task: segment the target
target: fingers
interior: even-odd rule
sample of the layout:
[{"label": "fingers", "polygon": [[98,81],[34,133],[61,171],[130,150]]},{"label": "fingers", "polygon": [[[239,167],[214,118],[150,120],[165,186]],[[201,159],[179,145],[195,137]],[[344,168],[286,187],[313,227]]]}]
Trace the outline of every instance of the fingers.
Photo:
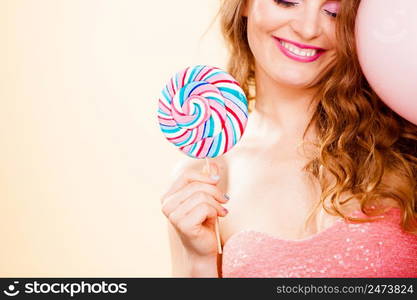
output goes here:
[{"label": "fingers", "polygon": [[162,210],[164,214],[175,227],[183,233],[189,236],[202,234],[202,223],[206,221],[206,225],[210,225],[215,223],[218,216],[226,216],[228,212],[221,204],[227,203],[228,199],[221,191],[217,185],[219,182],[219,176],[211,177],[206,174],[219,175],[219,169],[215,163],[211,162],[209,167],[206,163],[205,170],[198,171],[188,168],[177,178],[171,186],[168,192],[161,198]]},{"label": "fingers", "polygon": [[217,210],[211,205],[206,202],[202,202],[191,209],[191,210],[185,218],[180,219],[176,226],[180,230],[185,233],[189,235],[193,235],[198,236],[199,232],[198,232],[201,228],[201,224],[206,221],[208,221],[213,225],[217,216]]},{"label": "fingers", "polygon": [[216,210],[216,216],[223,216],[223,217],[227,214],[227,210],[217,201],[210,196],[202,192],[198,192],[193,194],[190,198],[183,202],[174,210],[166,216],[174,223],[179,223],[179,220],[186,218],[190,218],[190,215],[194,208],[203,204],[208,204]]},{"label": "fingers", "polygon": [[164,213],[169,215],[173,211],[194,194],[198,192],[205,193],[221,203],[226,203],[228,200],[222,192],[215,186],[206,183],[196,182],[191,182],[184,188],[176,193],[166,196],[162,204],[162,208]]}]

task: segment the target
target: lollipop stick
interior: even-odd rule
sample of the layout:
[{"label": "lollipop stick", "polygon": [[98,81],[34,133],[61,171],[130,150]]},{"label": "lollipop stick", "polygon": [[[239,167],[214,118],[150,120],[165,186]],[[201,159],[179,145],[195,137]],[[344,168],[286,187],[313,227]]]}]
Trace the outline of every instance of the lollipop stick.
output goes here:
[{"label": "lollipop stick", "polygon": [[[218,251],[219,254],[222,254],[222,248],[220,235],[219,228],[219,224],[218,217],[216,217],[215,227],[216,239],[217,239]],[[208,158],[206,156],[205,160],[206,162],[206,166],[208,174],[210,174],[210,166]]]}]

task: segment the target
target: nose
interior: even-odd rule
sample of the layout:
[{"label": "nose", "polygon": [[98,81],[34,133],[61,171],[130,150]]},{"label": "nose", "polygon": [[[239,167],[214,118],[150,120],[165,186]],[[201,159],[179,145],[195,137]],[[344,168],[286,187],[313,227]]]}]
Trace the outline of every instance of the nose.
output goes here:
[{"label": "nose", "polygon": [[306,41],[311,40],[320,35],[322,31],[320,20],[320,12],[317,8],[305,6],[305,9],[300,12],[294,19],[292,23],[292,27],[295,32],[299,35],[301,39]]}]

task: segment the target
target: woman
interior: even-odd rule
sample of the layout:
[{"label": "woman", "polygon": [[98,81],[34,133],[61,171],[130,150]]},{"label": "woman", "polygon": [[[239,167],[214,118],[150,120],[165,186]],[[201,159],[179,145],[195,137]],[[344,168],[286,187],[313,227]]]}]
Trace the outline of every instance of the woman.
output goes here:
[{"label": "woman", "polygon": [[[174,276],[191,277],[417,277],[417,203],[416,199],[417,159],[417,128],[386,107],[370,87],[361,71],[356,53],[354,31],[355,19],[360,0],[224,0],[220,11],[222,31],[230,50],[229,71],[242,85],[250,100],[250,114],[247,127],[241,141],[231,151],[215,160],[211,167],[212,177],[203,172],[204,160],[188,160],[180,165],[178,177],[162,198],[162,211],[168,219]],[[224,255],[218,255],[214,223],[218,215]]]}]

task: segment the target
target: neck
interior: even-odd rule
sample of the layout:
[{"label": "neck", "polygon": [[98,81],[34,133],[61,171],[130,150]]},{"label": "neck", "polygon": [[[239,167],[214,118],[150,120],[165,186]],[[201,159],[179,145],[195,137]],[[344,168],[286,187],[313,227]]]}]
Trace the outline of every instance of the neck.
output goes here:
[{"label": "neck", "polygon": [[[252,125],[256,127],[256,136],[267,138],[273,142],[286,141],[290,140],[300,142],[303,140],[303,135],[312,116],[316,107],[312,102],[313,95],[314,91],[287,85],[281,85],[275,81],[262,71],[256,73],[256,98],[254,107],[250,117]],[[314,128],[310,128],[306,137],[314,137]]]}]

